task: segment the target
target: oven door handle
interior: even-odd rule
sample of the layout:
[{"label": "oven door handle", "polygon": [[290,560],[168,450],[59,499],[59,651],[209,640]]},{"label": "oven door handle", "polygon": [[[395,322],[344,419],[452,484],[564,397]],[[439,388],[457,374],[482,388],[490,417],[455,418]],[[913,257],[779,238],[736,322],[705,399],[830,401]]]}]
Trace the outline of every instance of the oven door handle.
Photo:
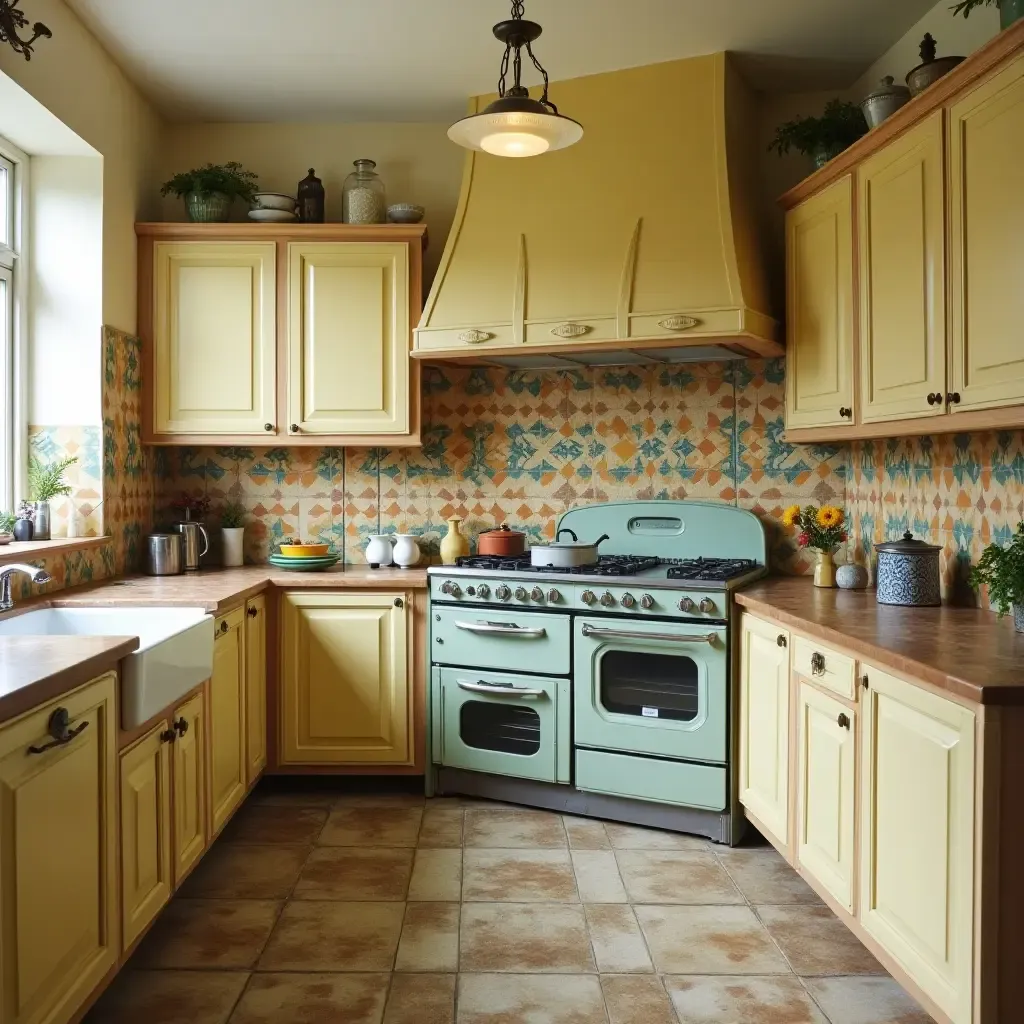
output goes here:
[{"label": "oven door handle", "polygon": [[466,691],[502,696],[526,697],[530,698],[543,697],[547,695],[545,690],[532,688],[518,687],[510,685],[488,684],[481,680],[476,682],[458,679],[456,681],[459,688]]},{"label": "oven door handle", "polygon": [[603,638],[611,638],[642,641],[647,640],[657,640],[684,643],[701,643],[712,644],[716,642],[718,636],[714,633],[694,635],[648,632],[632,632],[628,630],[608,628],[600,628],[584,623],[582,627],[582,635]]},{"label": "oven door handle", "polygon": [[471,623],[456,621],[455,625],[458,629],[474,633],[510,635],[527,638],[541,638],[546,636],[546,629],[542,627],[535,628],[527,627],[521,627],[513,623],[509,624],[486,622]]}]

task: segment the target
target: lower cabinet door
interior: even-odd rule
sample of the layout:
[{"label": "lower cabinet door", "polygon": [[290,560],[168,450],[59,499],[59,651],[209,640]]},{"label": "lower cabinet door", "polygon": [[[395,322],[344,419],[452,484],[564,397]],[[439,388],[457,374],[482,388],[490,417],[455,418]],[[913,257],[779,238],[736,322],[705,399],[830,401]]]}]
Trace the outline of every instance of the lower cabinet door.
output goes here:
[{"label": "lower cabinet door", "polygon": [[245,704],[245,657],[243,624],[245,611],[238,609],[222,617],[216,624],[213,672],[209,684],[210,706],[210,760],[212,832],[215,836],[242,801],[246,791],[246,738],[248,727]]},{"label": "lower cabinet door", "polygon": [[208,806],[205,750],[206,744],[206,716],[203,693],[200,692],[178,708],[173,717],[177,738],[172,745],[173,769],[173,803],[174,815],[173,847],[174,887],[178,886],[208,846],[207,812]]},{"label": "lower cabinet door", "polygon": [[128,950],[168,900],[172,891],[170,738],[176,735],[166,720],[161,722],[120,756],[122,938],[123,949]]},{"label": "lower cabinet door", "polygon": [[247,785],[251,786],[267,764],[266,673],[267,650],[266,643],[266,599],[262,594],[249,600],[246,606],[245,635],[246,651],[245,664],[247,732],[246,741]]},{"label": "lower cabinet door", "polygon": [[855,860],[856,716],[854,711],[803,682],[799,692],[797,823],[796,857],[800,865],[810,874],[847,910],[853,912]]},{"label": "lower cabinet door", "polygon": [[[63,1024],[73,1017],[94,988],[116,964],[120,953],[117,876],[117,729],[114,674],[110,674],[0,728],[0,1023],[5,1024]],[[69,742],[54,746],[52,729],[60,736],[62,722]]]},{"label": "lower cabinet door", "polygon": [[895,958],[955,1024],[968,1024],[972,1017],[975,748],[975,715],[968,709],[877,669],[865,666],[868,682],[862,727],[862,813],[860,918],[865,929]]},{"label": "lower cabinet door", "polygon": [[371,594],[354,592],[343,594],[290,592],[281,596],[281,660],[280,711],[281,729],[280,760],[285,765],[412,764],[409,681],[407,650],[409,625],[404,593]]}]

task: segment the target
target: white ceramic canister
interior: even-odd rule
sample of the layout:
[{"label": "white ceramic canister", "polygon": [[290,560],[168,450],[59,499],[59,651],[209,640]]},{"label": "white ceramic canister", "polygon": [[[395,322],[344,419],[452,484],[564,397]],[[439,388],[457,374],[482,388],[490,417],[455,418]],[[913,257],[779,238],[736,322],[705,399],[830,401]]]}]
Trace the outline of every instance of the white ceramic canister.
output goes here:
[{"label": "white ceramic canister", "polygon": [[235,567],[244,565],[244,527],[222,527],[223,566],[228,567]]},{"label": "white ceramic canister", "polygon": [[372,568],[384,567],[392,565],[394,561],[393,537],[389,535],[374,535],[369,538],[365,552],[367,561]]},{"label": "white ceramic canister", "polygon": [[397,535],[394,550],[394,560],[401,568],[411,568],[419,563],[421,556],[421,551],[414,535]]}]

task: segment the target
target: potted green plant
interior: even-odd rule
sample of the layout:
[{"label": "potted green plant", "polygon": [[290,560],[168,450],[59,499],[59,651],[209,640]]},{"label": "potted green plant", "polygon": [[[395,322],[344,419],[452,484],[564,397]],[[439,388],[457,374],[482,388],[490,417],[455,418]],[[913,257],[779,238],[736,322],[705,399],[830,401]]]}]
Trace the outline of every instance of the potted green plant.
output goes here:
[{"label": "potted green plant", "polygon": [[70,467],[78,462],[77,456],[65,456],[45,465],[36,456],[30,456],[28,468],[28,477],[30,497],[34,503],[33,540],[50,540],[50,502],[54,497],[71,495],[72,487],[64,479],[64,474]]},{"label": "potted green plant", "polygon": [[812,158],[816,169],[820,168],[867,133],[868,126],[861,108],[854,103],[842,101],[837,98],[829,101],[820,117],[803,117],[788,121],[777,127],[775,136],[768,148],[777,152],[781,157],[793,149]]},{"label": "potted green plant", "polygon": [[227,567],[240,566],[244,564],[244,556],[243,551],[245,507],[238,503],[230,503],[223,508],[220,518],[221,520],[223,547],[223,565]]},{"label": "potted green plant", "polygon": [[2,512],[0,515],[0,545],[8,544],[12,540],[15,526],[17,519],[16,514],[9,512]]},{"label": "potted green plant", "polygon": [[1005,29],[1024,16],[1024,0],[962,0],[950,8],[956,16],[962,14],[966,19],[974,8],[995,4],[999,8],[1001,28]]},{"label": "potted green plant", "polygon": [[1006,547],[994,544],[988,546],[975,566],[971,570],[969,581],[973,588],[978,589],[983,585],[987,586],[990,603],[996,608],[1000,618],[1012,609],[1016,631],[1024,633],[1024,520],[1018,524],[1016,532]]},{"label": "potted green plant", "polygon": [[209,163],[202,167],[177,174],[161,186],[161,195],[173,194],[184,199],[189,220],[195,222],[223,222],[228,220],[232,203],[237,197],[251,204],[258,186],[258,176],[253,172],[244,169],[240,163],[234,161],[219,165]]}]

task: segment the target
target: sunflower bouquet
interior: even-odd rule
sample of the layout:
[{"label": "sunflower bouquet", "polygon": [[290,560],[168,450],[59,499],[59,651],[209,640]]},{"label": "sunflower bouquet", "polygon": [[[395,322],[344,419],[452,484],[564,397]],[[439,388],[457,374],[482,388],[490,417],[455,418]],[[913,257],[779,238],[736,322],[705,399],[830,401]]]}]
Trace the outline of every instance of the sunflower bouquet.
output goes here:
[{"label": "sunflower bouquet", "polygon": [[802,547],[807,547],[831,554],[839,545],[847,540],[847,532],[845,528],[845,515],[842,509],[834,506],[824,505],[819,508],[812,505],[804,507],[795,504],[784,510],[783,523],[790,528],[799,528],[797,543]]}]

